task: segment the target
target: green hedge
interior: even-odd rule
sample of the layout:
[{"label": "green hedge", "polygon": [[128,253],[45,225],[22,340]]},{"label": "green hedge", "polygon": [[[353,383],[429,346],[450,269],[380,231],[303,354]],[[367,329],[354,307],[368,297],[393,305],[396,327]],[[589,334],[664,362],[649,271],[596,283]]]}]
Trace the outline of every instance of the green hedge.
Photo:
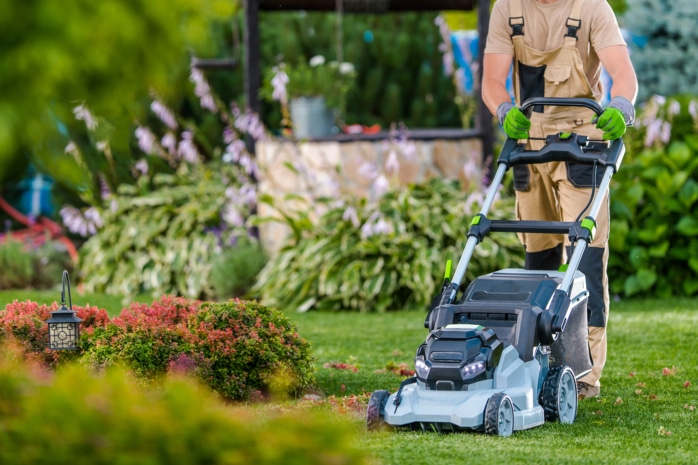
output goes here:
[{"label": "green hedge", "polygon": [[110,370],[104,374],[96,375],[79,366],[61,369],[54,376],[28,367],[7,347],[2,347],[0,355],[0,462],[4,465],[79,465],[122,464],[127,465],[260,464],[360,464],[371,463],[359,447],[353,426],[315,410],[294,409],[279,413],[225,405],[215,395],[184,377],[171,377],[157,390],[143,390],[122,370]]},{"label": "green hedge", "polygon": [[655,95],[643,108],[638,117],[636,127],[631,130],[626,138],[627,152],[623,165],[613,181],[611,195],[612,226],[610,239],[611,255],[609,262],[609,272],[612,293],[626,297],[635,296],[696,296],[698,292],[698,138],[695,131],[698,126],[698,100],[683,96],[666,99]]}]

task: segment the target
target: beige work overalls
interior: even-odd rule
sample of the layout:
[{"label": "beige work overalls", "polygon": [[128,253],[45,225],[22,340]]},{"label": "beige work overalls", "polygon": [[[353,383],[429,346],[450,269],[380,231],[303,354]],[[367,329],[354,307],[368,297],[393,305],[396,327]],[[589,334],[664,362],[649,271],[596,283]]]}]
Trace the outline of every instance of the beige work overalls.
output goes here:
[{"label": "beige work overalls", "polygon": [[[567,24],[567,34],[561,38],[562,47],[548,51],[538,51],[524,44],[524,20],[520,0],[512,0],[510,14],[514,52],[514,84],[516,103],[520,106],[527,99],[533,97],[579,97],[595,99],[584,71],[582,61],[576,46],[576,32],[581,25],[580,16],[584,0],[571,0],[571,9]],[[573,222],[588,215],[587,211],[581,212],[590,199],[594,167],[564,162],[549,163],[514,167],[514,181],[516,193],[516,211],[518,219]],[[605,207],[599,211],[595,236],[586,251],[579,268],[586,276],[590,296],[588,306],[589,328],[589,345],[593,363],[592,372],[579,381],[598,386],[607,351],[606,330],[609,302],[606,269],[608,257],[609,211],[607,197]],[[601,140],[603,135],[590,121],[595,115],[592,110],[578,107],[545,106],[533,110],[527,148],[537,150],[543,146],[545,136],[562,132],[573,132]],[[562,244],[567,245],[567,254],[571,253],[569,239],[561,235],[524,233],[520,235],[526,251],[526,268],[531,269],[557,269],[563,261]],[[596,179],[597,186],[601,179],[602,171],[598,169]]]}]

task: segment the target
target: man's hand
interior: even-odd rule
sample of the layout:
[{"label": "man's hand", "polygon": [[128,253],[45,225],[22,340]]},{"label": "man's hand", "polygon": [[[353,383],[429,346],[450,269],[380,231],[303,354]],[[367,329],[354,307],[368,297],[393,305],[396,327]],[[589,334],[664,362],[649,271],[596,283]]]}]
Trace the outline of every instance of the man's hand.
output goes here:
[{"label": "man's hand", "polygon": [[597,121],[592,120],[592,123],[596,122],[596,127],[603,131],[603,140],[615,140],[621,137],[625,134],[627,127],[634,123],[635,115],[634,107],[630,101],[622,97],[614,97],[601,115],[594,119]]},{"label": "man's hand", "polygon": [[531,125],[531,121],[523,114],[520,109],[509,102],[504,102],[497,109],[497,117],[507,136],[514,139],[527,139]]}]

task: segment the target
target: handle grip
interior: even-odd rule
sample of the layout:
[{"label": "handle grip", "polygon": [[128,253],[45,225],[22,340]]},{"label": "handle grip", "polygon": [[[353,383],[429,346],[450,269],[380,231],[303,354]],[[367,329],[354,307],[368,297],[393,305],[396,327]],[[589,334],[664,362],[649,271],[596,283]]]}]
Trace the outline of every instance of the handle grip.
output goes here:
[{"label": "handle grip", "polygon": [[600,104],[594,100],[585,98],[571,98],[549,97],[534,97],[526,100],[521,107],[521,111],[525,114],[527,118],[530,118],[534,107],[539,105],[546,106],[569,106],[584,107],[593,110],[599,117],[604,111]]}]

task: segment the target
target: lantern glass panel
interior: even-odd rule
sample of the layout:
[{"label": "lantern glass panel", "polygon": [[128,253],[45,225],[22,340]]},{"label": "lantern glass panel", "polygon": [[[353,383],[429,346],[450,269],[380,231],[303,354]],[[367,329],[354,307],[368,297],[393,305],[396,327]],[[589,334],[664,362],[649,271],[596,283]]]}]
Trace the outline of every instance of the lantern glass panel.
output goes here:
[{"label": "lantern glass panel", "polygon": [[79,337],[79,323],[75,322],[68,322],[64,323],[49,323],[49,348],[55,350],[76,350]]}]

